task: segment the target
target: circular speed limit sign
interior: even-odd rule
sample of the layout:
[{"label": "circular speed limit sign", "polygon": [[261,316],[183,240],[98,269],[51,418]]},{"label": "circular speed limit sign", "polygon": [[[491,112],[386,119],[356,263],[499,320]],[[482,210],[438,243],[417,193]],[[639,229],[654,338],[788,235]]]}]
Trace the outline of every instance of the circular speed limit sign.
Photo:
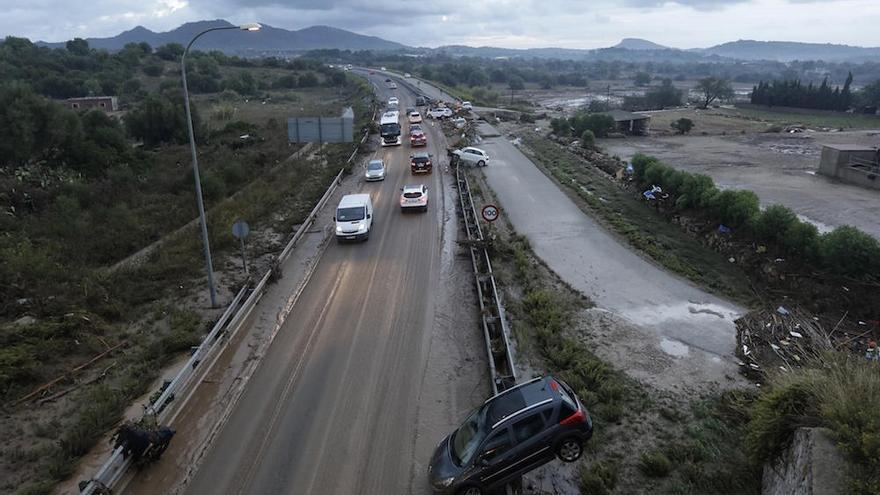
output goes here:
[{"label": "circular speed limit sign", "polygon": [[487,222],[491,222],[495,221],[498,217],[500,212],[499,208],[497,206],[490,204],[486,204],[482,209],[482,216]]}]

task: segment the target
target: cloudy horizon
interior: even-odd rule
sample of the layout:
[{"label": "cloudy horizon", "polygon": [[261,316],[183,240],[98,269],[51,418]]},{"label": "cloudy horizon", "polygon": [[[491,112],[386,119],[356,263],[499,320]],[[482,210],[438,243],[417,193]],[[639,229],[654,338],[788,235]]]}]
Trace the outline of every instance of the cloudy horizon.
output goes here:
[{"label": "cloudy horizon", "polygon": [[[610,46],[625,38],[641,38],[675,48],[707,47],[730,41],[745,39],[878,46],[875,19],[880,18],[880,3],[875,0],[679,0],[675,2],[660,0],[598,0],[574,13],[571,0],[487,0],[479,2],[451,0],[409,4],[402,10],[397,6],[362,0],[299,0],[287,5],[274,0],[94,0],[84,7],[60,0],[37,0],[24,4],[0,0],[6,13],[0,20],[0,33],[48,42],[66,41],[75,37],[90,38],[111,37],[140,25],[157,32],[169,31],[184,23],[202,20],[223,19],[236,23],[256,21],[281,28],[294,30],[316,25],[327,25],[412,46],[434,47],[453,44],[515,48],[553,47],[590,49]],[[46,23],[54,17],[60,21]]]}]

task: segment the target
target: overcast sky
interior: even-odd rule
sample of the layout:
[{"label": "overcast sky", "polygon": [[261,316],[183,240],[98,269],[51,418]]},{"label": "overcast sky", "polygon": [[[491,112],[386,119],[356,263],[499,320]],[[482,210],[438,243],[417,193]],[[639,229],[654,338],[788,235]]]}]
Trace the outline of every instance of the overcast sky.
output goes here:
[{"label": "overcast sky", "polygon": [[778,40],[880,46],[880,0],[679,0],[675,2],[656,0],[218,0],[0,0],[0,34],[47,41],[62,41],[77,37],[108,37],[141,24],[154,31],[168,31],[187,21],[223,18],[235,23],[255,21],[292,30],[320,23],[411,45],[433,47],[449,44],[485,45],[515,48],[543,47],[592,48],[610,46],[625,37],[637,37],[679,48],[703,47],[739,39]]}]

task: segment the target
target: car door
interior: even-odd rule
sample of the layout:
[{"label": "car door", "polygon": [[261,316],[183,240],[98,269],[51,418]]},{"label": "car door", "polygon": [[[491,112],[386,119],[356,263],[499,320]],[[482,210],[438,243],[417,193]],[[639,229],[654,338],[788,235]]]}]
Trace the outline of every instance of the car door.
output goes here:
[{"label": "car door", "polygon": [[513,440],[511,436],[509,427],[505,426],[495,431],[485,440],[475,461],[476,475],[481,483],[487,486],[497,484],[508,476],[513,459]]},{"label": "car door", "polygon": [[515,444],[516,460],[511,468],[512,474],[519,475],[535,468],[551,460],[553,456],[550,431],[546,427],[549,417],[548,411],[537,411],[514,422],[511,428]]}]

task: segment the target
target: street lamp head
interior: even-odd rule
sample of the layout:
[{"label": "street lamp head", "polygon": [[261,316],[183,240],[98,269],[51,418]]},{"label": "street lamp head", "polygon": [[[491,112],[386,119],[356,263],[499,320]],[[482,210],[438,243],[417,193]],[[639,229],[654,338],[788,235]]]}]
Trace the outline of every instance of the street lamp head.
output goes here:
[{"label": "street lamp head", "polygon": [[246,31],[258,31],[260,30],[262,26],[258,23],[247,23],[239,26],[240,29]]}]

